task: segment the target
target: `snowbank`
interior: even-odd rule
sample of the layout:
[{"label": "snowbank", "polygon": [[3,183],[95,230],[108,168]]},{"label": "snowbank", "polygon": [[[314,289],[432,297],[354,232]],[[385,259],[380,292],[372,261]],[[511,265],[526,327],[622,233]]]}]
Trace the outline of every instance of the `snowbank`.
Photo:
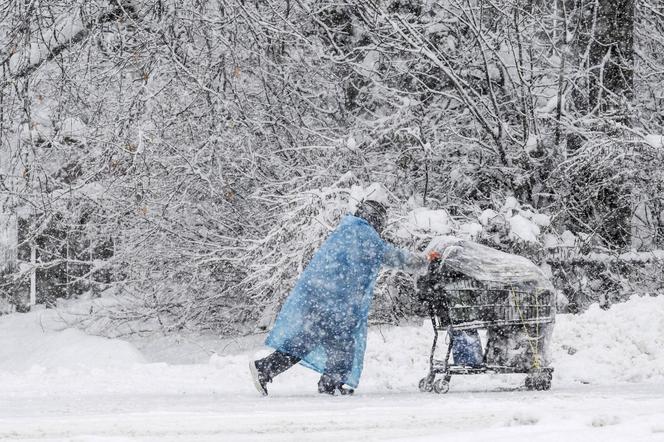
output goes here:
[{"label": "snowbank", "polygon": [[59,368],[83,368],[128,367],[145,361],[143,355],[126,341],[87,335],[80,330],[69,328],[59,331],[53,331],[52,311],[38,311],[30,313],[0,316],[0,371],[24,371],[38,367],[46,369]]},{"label": "snowbank", "polygon": [[[37,390],[59,395],[120,393],[124,394],[153,393],[248,395],[256,394],[249,378],[247,364],[250,359],[268,354],[269,350],[261,346],[260,335],[224,341],[213,336],[161,337],[144,340],[133,338],[134,343],[89,336],[77,330],[48,331],[47,311],[27,314],[14,314],[0,317],[0,376],[6,381],[3,394],[18,396]],[[664,383],[664,297],[635,297],[606,311],[594,306],[582,315],[558,315],[551,350],[555,370],[553,388],[578,388],[579,384],[605,385],[609,388],[621,383]],[[433,336],[430,322],[425,319],[413,324],[396,327],[374,327],[369,332],[364,374],[360,387],[361,394],[413,393],[417,391],[417,381],[427,373],[428,358]],[[523,375],[454,376],[450,391],[465,392],[492,390],[522,386]],[[318,374],[298,366],[280,376],[269,388],[277,396],[315,393]]]},{"label": "snowbank", "polygon": [[[664,381],[664,297],[635,297],[624,303],[615,305],[608,310],[602,310],[595,305],[582,315],[558,315],[551,346],[552,364],[555,368],[553,388],[583,384],[612,385],[623,383]],[[370,328],[364,370],[360,390],[366,393],[410,392],[416,391],[418,381],[428,371],[428,358],[433,336],[430,320],[424,319],[418,323],[396,327],[386,326]],[[212,355],[209,364],[224,372],[224,376],[232,379],[225,388],[246,390],[246,361],[251,357],[268,355],[269,349],[250,350],[261,343],[257,335],[248,339],[244,346],[243,340],[235,340],[229,349],[233,355]],[[483,376],[454,377],[451,390],[471,391],[520,386],[523,380],[522,376],[491,375]],[[314,391],[318,375],[300,366],[281,375],[269,389],[279,394]],[[187,341],[169,343],[169,356],[161,350],[160,355],[165,362],[183,357],[177,347],[191,348],[191,338]]]},{"label": "snowbank", "polygon": [[[640,382],[659,383],[664,382],[664,297],[635,297],[626,302],[614,305],[607,311],[594,304],[586,313],[579,315],[564,314],[558,315],[551,346],[552,364],[555,369],[553,389],[564,385],[586,384],[605,385]],[[417,381],[427,372],[427,360],[432,338],[431,324],[426,320],[423,326],[390,328],[370,331],[361,389],[370,391],[413,390]],[[518,376],[492,375],[486,376],[455,377],[452,381],[452,389],[479,390],[520,385],[523,379]]]},{"label": "snowbank", "polygon": [[[635,296],[627,302],[615,305],[605,311],[595,305],[582,315],[558,314],[551,346],[552,364],[555,369],[553,388],[570,387],[586,384],[613,386],[622,383],[664,383],[664,297],[643,297]],[[373,328],[369,332],[364,372],[360,387],[362,392],[375,393],[416,391],[418,381],[428,372],[428,358],[433,336],[430,322],[425,319],[421,325]],[[522,386],[523,376],[495,375],[480,376],[458,376],[453,378],[451,385],[453,391],[478,391]],[[303,389],[310,390],[317,377],[302,370],[274,383],[280,391],[291,392]]]},{"label": "snowbank", "polygon": [[609,384],[620,382],[664,381],[664,297],[638,297],[634,296],[627,302],[613,305],[609,310],[601,310],[597,304],[592,305],[586,312],[577,316],[559,314],[554,335],[554,352],[557,376],[562,381]]}]

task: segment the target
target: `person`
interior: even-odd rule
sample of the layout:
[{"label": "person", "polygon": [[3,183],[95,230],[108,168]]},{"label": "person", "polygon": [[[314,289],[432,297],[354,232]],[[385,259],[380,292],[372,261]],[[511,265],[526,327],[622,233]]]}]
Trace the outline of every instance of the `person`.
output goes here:
[{"label": "person", "polygon": [[250,362],[250,368],[256,389],[264,396],[268,394],[267,385],[277,376],[298,363],[321,373],[318,388],[319,393],[332,394],[352,394],[359,383],[366,344],[368,315],[372,300],[374,286],[380,267],[384,265],[413,273],[426,271],[429,261],[423,256],[399,249],[380,238],[387,219],[386,203],[369,195],[360,202],[355,215],[346,215],[315,254],[300,276],[278,315],[275,323],[266,340],[266,345],[274,349],[273,353],[264,358]]}]

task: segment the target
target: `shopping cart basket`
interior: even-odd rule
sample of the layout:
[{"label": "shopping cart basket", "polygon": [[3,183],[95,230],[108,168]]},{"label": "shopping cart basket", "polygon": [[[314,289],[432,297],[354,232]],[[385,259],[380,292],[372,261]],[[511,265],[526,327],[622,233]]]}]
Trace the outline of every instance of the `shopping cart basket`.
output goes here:
[{"label": "shopping cart basket", "polygon": [[[549,366],[547,354],[550,337],[555,317],[555,299],[553,287],[535,265],[524,258],[511,255],[468,241],[454,240],[455,250],[430,264],[429,273],[418,281],[419,298],[427,307],[433,326],[434,336],[429,362],[429,373],[419,383],[420,390],[426,392],[447,393],[452,376],[491,373],[526,373],[525,385],[526,389],[547,390],[551,385],[553,368]],[[436,357],[441,332],[446,332],[447,347],[443,360]],[[501,345],[516,336],[521,350],[510,357],[509,352],[515,349],[502,349]],[[486,349],[482,353],[478,330],[486,330],[487,338]],[[471,357],[467,355],[479,352],[479,356]],[[450,246],[450,242],[444,243],[442,249]]]}]

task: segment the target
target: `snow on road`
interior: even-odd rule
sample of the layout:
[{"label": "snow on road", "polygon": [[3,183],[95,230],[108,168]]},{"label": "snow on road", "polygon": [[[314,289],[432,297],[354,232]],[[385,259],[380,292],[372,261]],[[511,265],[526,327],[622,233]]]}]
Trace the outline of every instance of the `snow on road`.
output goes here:
[{"label": "snow on road", "polygon": [[664,388],[660,386],[627,386],[601,388],[586,386],[559,388],[547,393],[455,391],[443,396],[416,393],[362,394],[351,398],[284,395],[261,399],[251,395],[231,396],[211,395],[97,395],[72,398],[27,398],[2,407],[0,423],[0,440],[77,441],[179,441],[264,440],[275,441],[298,440],[463,440],[599,441],[616,440],[634,441],[664,440]]},{"label": "snow on road", "polygon": [[323,397],[314,392],[317,375],[299,366],[276,379],[267,398],[258,397],[248,377],[247,358],[255,353],[257,340],[216,343],[217,356],[195,351],[216,344],[208,338],[191,343],[193,338],[130,343],[88,336],[72,329],[56,332],[41,329],[47,321],[36,313],[0,317],[0,441],[8,441],[250,441],[333,440],[574,441],[664,441],[664,298],[635,298],[608,311],[593,309],[581,316],[560,315],[552,347],[556,371],[551,392],[522,391],[523,375],[453,377],[449,395],[422,394],[416,391],[417,380],[425,373],[431,336],[430,325],[376,329],[370,334],[365,374],[355,397]]}]

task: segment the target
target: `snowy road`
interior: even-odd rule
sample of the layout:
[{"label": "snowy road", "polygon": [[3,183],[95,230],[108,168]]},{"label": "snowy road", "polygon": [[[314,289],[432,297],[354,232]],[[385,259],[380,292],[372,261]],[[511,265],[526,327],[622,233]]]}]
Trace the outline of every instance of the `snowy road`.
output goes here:
[{"label": "snowy road", "polygon": [[0,404],[0,441],[215,441],[248,440],[285,441],[298,440],[413,440],[496,441],[507,440],[552,441],[664,441],[664,385],[630,385],[612,388],[581,385],[544,392],[509,391],[452,391],[446,396],[419,393],[359,394],[355,397],[281,396],[262,398],[251,395],[102,395],[59,397],[25,397]]}]

